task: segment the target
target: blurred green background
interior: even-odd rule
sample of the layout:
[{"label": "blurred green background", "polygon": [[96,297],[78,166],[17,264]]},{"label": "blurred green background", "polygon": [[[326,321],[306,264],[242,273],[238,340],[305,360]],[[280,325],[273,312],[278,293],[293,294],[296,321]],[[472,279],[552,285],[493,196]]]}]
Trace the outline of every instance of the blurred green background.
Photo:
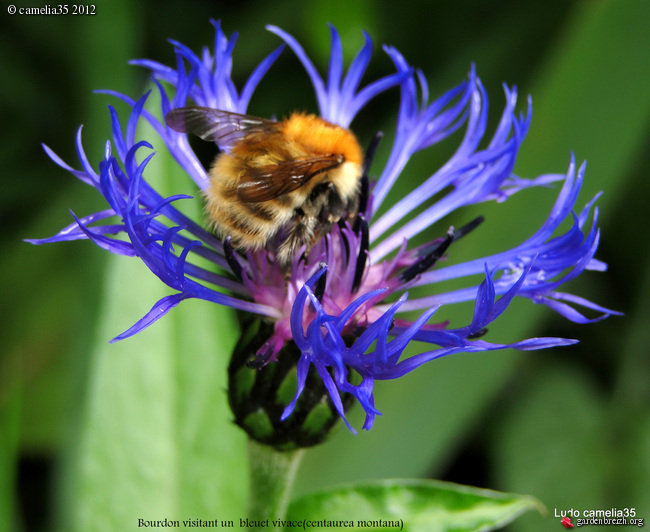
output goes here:
[{"label": "blurred green background", "polygon": [[[329,49],[328,21],[339,29],[348,61],[363,43],[362,29],[372,36],[376,51],[366,81],[392,70],[380,44],[393,44],[412,64],[424,70],[434,97],[463,81],[473,62],[490,95],[491,125],[496,124],[503,106],[502,82],[519,87],[522,112],[530,93],[535,111],[515,172],[525,177],[566,170],[571,152],[589,164],[579,206],[598,193],[602,236],[598,257],[610,265],[607,274],[586,273],[566,289],[627,315],[579,327],[528,301],[516,301],[485,338],[497,342],[546,335],[579,338],[578,346],[539,352],[498,352],[441,359],[400,380],[376,385],[376,404],[383,413],[370,432],[354,436],[340,426],[331,441],[308,453],[296,484],[297,493],[360,479],[399,477],[435,478],[535,496],[549,508],[549,516],[527,515],[509,526],[512,531],[548,530],[559,525],[553,510],[636,507],[637,517],[650,518],[650,327],[647,219],[650,116],[650,2],[643,0],[464,1],[295,1],[189,2],[118,0],[96,3],[96,16],[10,16],[4,7],[0,15],[1,156],[5,188],[0,198],[2,220],[0,400],[0,531],[135,530],[138,519],[243,517],[246,475],[244,438],[229,424],[224,392],[224,373],[232,339],[227,337],[233,318],[204,302],[187,302],[141,336],[111,346],[107,342],[144,314],[168,290],[135,261],[110,255],[85,242],[33,247],[21,239],[49,236],[71,222],[68,208],[81,216],[102,208],[97,194],[51,163],[39,146],[42,141],[77,167],[74,139],[77,126],[84,123],[84,144],[92,162],[97,161],[110,134],[107,103],[126,113],[127,107],[93,89],[113,89],[138,98],[149,82],[143,69],[126,65],[129,59],[144,57],[175,65],[169,37],[198,50],[213,43],[214,32],[208,18],[220,19],[226,35],[238,31],[233,77],[240,88],[254,66],[280,42],[263,27],[274,23],[297,37],[324,73]],[[487,224],[459,245],[453,260],[498,252],[527,238],[544,221],[558,189],[519,193],[503,205],[487,205],[461,213],[463,221],[485,213]],[[316,107],[305,76],[290,50],[286,50],[251,102],[250,113],[266,116]],[[397,92],[393,90],[352,126],[363,140],[393,124]],[[407,175],[424,177],[436,169],[459,136],[415,160]],[[192,190],[181,175],[160,164],[160,179],[181,191]],[[464,325],[471,316],[471,305],[444,311],[453,324]],[[374,167],[377,172],[388,153],[386,141]],[[360,408],[350,416],[354,427],[363,424]]]}]

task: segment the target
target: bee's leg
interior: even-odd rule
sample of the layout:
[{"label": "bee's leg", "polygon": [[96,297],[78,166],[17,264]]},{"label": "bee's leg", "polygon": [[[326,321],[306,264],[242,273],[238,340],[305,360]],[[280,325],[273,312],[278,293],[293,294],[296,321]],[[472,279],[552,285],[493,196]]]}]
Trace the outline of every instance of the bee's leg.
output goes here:
[{"label": "bee's leg", "polygon": [[323,224],[338,223],[347,207],[338,192],[335,186],[330,182],[323,182],[316,186],[312,191],[309,197],[309,201],[304,207],[309,205],[309,209],[305,208],[305,211],[318,218],[318,221]]},{"label": "bee's leg", "polygon": [[325,219],[323,221],[331,224],[339,222],[348,208],[348,206],[340,196],[336,188],[332,185],[329,190],[321,210],[321,217]]},{"label": "bee's leg", "polygon": [[304,245],[308,246],[305,250],[305,257],[307,257],[311,248],[314,232],[318,223],[318,219],[310,213],[305,212],[303,208],[296,209],[294,218],[291,226],[285,239],[279,248],[277,253],[278,259],[282,264],[286,264],[290,262],[292,253]]}]

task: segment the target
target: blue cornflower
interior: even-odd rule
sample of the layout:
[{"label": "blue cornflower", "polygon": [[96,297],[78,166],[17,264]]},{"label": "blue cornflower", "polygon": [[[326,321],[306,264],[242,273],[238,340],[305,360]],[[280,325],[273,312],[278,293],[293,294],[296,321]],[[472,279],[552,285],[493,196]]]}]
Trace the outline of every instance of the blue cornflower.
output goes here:
[{"label": "blue cornflower", "polygon": [[[43,147],[54,162],[99,191],[107,202],[107,209],[78,219],[54,236],[34,243],[87,239],[114,253],[138,257],[174,292],[158,301],[144,317],[112,341],[122,340],[151,325],[184,299],[198,298],[252,313],[273,323],[273,331],[256,353],[261,365],[273,361],[284,346],[293,341],[301,353],[297,364],[298,390],[281,419],[291,416],[313,365],[338,412],[345,419],[342,394],[352,394],[366,411],[365,430],[370,428],[378,411],[374,406],[373,381],[400,377],[428,361],[450,354],[511,348],[529,350],[576,343],[564,338],[533,338],[510,344],[491,343],[479,338],[516,296],[532,299],[579,323],[596,321],[616,313],[579,297],[559,291],[560,285],[587,270],[605,271],[606,265],[594,258],[600,238],[593,198],[579,214],[573,211],[586,169],[571,159],[566,175],[550,174],[527,180],[513,174],[516,157],[531,122],[530,100],[527,114],[516,114],[517,90],[505,86],[506,105],[494,134],[486,141],[487,95],[473,68],[464,82],[430,103],[427,83],[421,71],[414,70],[394,47],[383,48],[397,71],[360,88],[373,48],[369,36],[345,73],[339,34],[331,27],[332,48],[327,80],[322,79],[298,41],[278,28],[267,27],[295,52],[312,81],[321,117],[345,128],[378,93],[399,86],[400,98],[395,135],[389,159],[376,182],[363,190],[356,221],[337,225],[312,247],[308,257],[295,252],[289,269],[273,260],[274,250],[265,249],[236,255],[207,229],[201,220],[188,219],[177,207],[178,201],[191,199],[185,195],[162,197],[148,181],[147,168],[156,148],[164,146],[201,190],[206,191],[210,177],[190,146],[186,135],[167,128],[163,119],[171,110],[193,104],[245,114],[256,87],[283,49],[281,45],[260,63],[239,93],[231,79],[232,53],[236,37],[228,39],[217,22],[214,52],[205,49],[200,56],[175,41],[176,69],[146,59],[132,62],[150,70],[161,100],[159,113],[145,109],[149,93],[136,101],[113,92],[133,108],[125,126],[110,106],[113,135],[96,170],[86,158],[79,131],[76,141],[81,170],[68,166],[49,147]],[[563,181],[563,186],[546,222],[533,236],[513,248],[467,262],[432,269],[456,240],[468,234],[483,221],[479,218],[458,229],[451,227],[426,244],[413,248],[408,242],[423,231],[439,233],[437,222],[461,207],[491,200],[503,201],[523,189]],[[463,127],[465,132],[458,148],[447,162],[378,217],[377,213],[397,179],[411,179],[404,169],[412,155],[437,143]],[[445,323],[428,323],[441,305],[474,300],[474,316],[470,324],[453,330]],[[412,339],[430,343],[431,350],[402,360],[403,350]],[[137,126],[146,121],[159,137],[153,144],[136,138]],[[449,292],[436,289],[437,283],[452,279],[466,279],[466,287]],[[408,287],[429,286],[431,295],[407,300]],[[406,311],[423,312],[413,323],[399,317]],[[598,311],[597,318],[586,318],[576,307]],[[403,224],[405,214],[417,209],[421,212]],[[558,234],[559,226],[568,218],[570,227]],[[174,88],[171,100],[166,85]],[[218,268],[205,268],[206,260]],[[477,273],[484,279],[476,285]]]}]

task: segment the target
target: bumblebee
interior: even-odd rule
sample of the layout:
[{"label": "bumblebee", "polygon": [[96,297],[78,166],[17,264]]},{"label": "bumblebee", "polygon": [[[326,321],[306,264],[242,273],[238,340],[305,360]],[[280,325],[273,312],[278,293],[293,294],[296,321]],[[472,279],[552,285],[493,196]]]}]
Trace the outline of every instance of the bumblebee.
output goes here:
[{"label": "bumblebee", "polygon": [[290,263],[293,254],[304,246],[306,253],[336,223],[346,216],[352,218],[356,215],[363,162],[362,151],[353,133],[347,129],[311,114],[295,113],[280,122],[206,107],[185,107],[172,110],[165,118],[167,125],[175,131],[194,134],[205,140],[215,142],[221,150],[210,171],[210,183],[206,192],[206,212],[212,227],[220,238],[229,238],[231,245],[243,251],[265,249],[274,253],[277,260],[283,265]]}]

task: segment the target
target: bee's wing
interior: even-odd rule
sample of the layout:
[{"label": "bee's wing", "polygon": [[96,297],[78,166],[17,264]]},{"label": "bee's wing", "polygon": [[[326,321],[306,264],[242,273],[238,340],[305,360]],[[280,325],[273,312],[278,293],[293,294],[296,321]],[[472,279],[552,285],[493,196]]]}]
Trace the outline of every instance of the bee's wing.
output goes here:
[{"label": "bee's wing", "polygon": [[238,196],[244,202],[253,203],[271,200],[301,187],[316,175],[323,172],[339,166],[343,161],[343,155],[333,155],[319,156],[292,160],[272,165],[268,165],[254,168],[248,173],[241,177],[238,187]]},{"label": "bee's wing", "polygon": [[267,132],[278,128],[278,122],[247,115],[205,107],[190,106],[172,110],[165,117],[165,122],[171,129],[183,133],[192,133],[207,141],[214,141],[221,149],[230,147],[239,140],[253,132]]}]

